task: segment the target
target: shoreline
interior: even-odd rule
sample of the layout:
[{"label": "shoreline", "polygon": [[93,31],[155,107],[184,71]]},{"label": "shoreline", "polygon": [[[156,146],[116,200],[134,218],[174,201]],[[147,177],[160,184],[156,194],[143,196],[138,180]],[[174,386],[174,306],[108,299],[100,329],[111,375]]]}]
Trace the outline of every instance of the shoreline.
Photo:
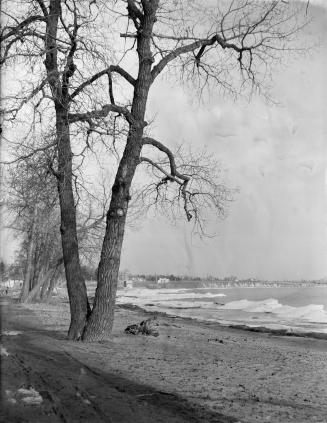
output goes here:
[{"label": "shoreline", "polygon": [[207,324],[209,323],[218,327],[226,327],[231,329],[235,329],[242,330],[246,332],[250,332],[263,333],[279,336],[300,337],[327,340],[327,333],[318,332],[310,331],[297,331],[286,329],[278,329],[270,328],[263,326],[250,326],[243,324],[224,324],[218,321],[208,320],[183,316],[179,316],[159,311],[150,311],[145,309],[140,306],[135,305],[131,303],[126,303],[124,304],[117,304],[116,307],[125,309],[130,310],[134,310],[142,312],[146,314],[159,316],[166,317],[184,319],[182,320],[197,322]]}]

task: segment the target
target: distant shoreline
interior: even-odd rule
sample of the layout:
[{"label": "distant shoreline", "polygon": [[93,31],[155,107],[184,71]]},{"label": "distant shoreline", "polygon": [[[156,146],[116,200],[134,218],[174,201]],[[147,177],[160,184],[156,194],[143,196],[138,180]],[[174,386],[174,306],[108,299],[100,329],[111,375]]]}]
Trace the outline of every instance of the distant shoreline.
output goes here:
[{"label": "distant shoreline", "polygon": [[[131,280],[131,285],[126,288],[137,288],[160,289],[221,289],[244,288],[303,288],[310,287],[327,288],[327,282],[304,281],[302,282],[283,282],[277,281],[273,282],[271,281],[267,282],[261,281],[221,281],[191,280],[185,280],[171,281],[160,284],[155,283],[152,281],[137,281]],[[119,289],[124,287],[122,282],[119,283]]]},{"label": "distant shoreline", "polygon": [[[259,283],[255,285],[251,284],[233,284],[221,286],[214,286],[196,287],[191,289],[208,289],[206,288],[215,289],[220,289],[241,288],[297,288],[297,287],[301,288],[312,287],[323,288],[327,288],[327,284],[314,284],[316,283],[308,284],[296,284],[298,283],[291,284],[275,283],[271,283],[261,284]],[[171,288],[167,286],[165,286],[160,286],[160,288]]]}]

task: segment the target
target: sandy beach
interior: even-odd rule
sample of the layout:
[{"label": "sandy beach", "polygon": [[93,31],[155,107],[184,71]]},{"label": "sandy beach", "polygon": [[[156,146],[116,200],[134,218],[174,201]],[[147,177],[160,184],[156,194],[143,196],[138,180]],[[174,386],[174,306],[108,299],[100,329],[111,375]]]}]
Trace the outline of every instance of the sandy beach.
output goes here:
[{"label": "sandy beach", "polygon": [[[127,325],[149,318],[149,314],[137,309],[117,307],[113,333],[110,340],[94,344],[73,343],[64,339],[69,322],[69,308],[67,303],[24,305],[10,304],[3,306],[2,345],[8,355],[1,357],[3,364],[8,361],[15,342],[21,337],[28,337],[29,344],[48,351],[50,361],[52,353],[64,353],[66,358],[78,364],[77,369],[85,367],[97,375],[105,374],[120,380],[118,390],[123,398],[148,404],[147,409],[158,406],[158,394],[160,398],[160,409],[171,413],[162,419],[152,416],[142,419],[142,409],[139,419],[134,412],[134,421],[170,421],[263,422],[288,423],[327,422],[327,340],[282,336],[266,333],[258,333],[225,327],[215,323],[198,322],[193,320],[158,315],[160,336],[128,335],[123,332]],[[3,379],[6,389],[1,394],[10,410],[8,391],[13,397],[19,378],[17,371],[13,377],[3,372]],[[122,417],[102,420],[90,416],[88,421],[131,421]],[[88,385],[89,398],[94,387],[93,400],[101,396],[96,387]],[[31,372],[43,372],[42,363],[38,368],[30,364]],[[16,335],[7,334],[15,329],[22,332]],[[139,391],[139,385],[148,387],[147,391]],[[52,419],[37,421],[68,421]],[[188,417],[185,407],[192,412]],[[25,362],[30,359],[25,353]],[[32,421],[28,420],[6,420],[11,421]],[[166,404],[161,398],[167,398]],[[18,402],[16,395],[16,411]]]}]

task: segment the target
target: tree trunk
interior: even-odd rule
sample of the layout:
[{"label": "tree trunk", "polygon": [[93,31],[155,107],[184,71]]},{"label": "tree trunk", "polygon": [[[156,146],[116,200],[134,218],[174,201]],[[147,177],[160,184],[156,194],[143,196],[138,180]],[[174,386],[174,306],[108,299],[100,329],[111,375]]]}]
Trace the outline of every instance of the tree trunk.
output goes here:
[{"label": "tree trunk", "polygon": [[52,275],[50,274],[48,278],[44,280],[44,284],[43,282],[40,293],[40,300],[43,301],[44,301],[46,297],[46,293],[50,284],[50,280],[51,280],[55,271],[53,271]]},{"label": "tree trunk", "polygon": [[[130,186],[134,175],[138,160],[137,155],[128,149],[124,154],[120,164],[112,190],[112,194],[110,206],[107,215],[107,219],[105,237],[103,243],[100,262],[98,267],[97,284],[92,312],[88,320],[82,339],[88,342],[101,340],[109,336],[112,329],[114,317],[114,309],[118,280],[121,252],[128,208]],[[129,141],[135,151],[135,146],[129,137]],[[136,142],[135,133],[132,136]]]},{"label": "tree trunk", "polygon": [[49,270],[48,268],[48,270],[44,272],[40,272],[38,279],[33,287],[29,293],[25,301],[26,303],[30,303],[38,299],[38,295],[43,284],[46,283],[46,282],[50,276],[52,271],[51,269]]},{"label": "tree trunk", "polygon": [[76,212],[72,184],[72,155],[67,111],[63,106],[56,105],[56,126],[58,141],[58,173],[57,177],[61,217],[61,228],[60,226],[64,263],[71,314],[71,321],[68,336],[69,339],[77,340],[81,337],[86,321],[88,310],[89,309],[85,282],[82,276],[78,247],[76,224]]},{"label": "tree trunk", "polygon": [[41,301],[47,301],[50,297],[52,293],[56,283],[60,270],[60,266],[61,266],[63,262],[63,258],[59,258],[61,259],[58,259],[56,264],[52,269],[52,273],[51,275],[45,282],[42,286],[40,296]]},{"label": "tree trunk", "polygon": [[33,272],[34,257],[35,239],[35,234],[37,215],[37,208],[35,207],[33,211],[32,224],[28,242],[27,256],[22,289],[20,297],[20,302],[24,303],[30,291],[31,287],[31,279]]},{"label": "tree trunk", "polygon": [[112,331],[114,307],[117,285],[122,244],[123,240],[128,204],[129,187],[125,185],[123,181],[117,183],[117,176],[116,181],[112,191],[112,195],[110,207],[107,216],[106,232],[102,248],[101,257],[98,269],[97,281],[97,285],[92,312],[83,335],[83,340],[90,341],[101,340]]},{"label": "tree trunk", "polygon": [[52,276],[54,277],[51,277],[49,286],[44,298],[45,302],[48,302],[50,299],[58,281],[59,272],[57,272]]},{"label": "tree trunk", "polygon": [[97,287],[92,312],[88,319],[82,338],[85,342],[98,341],[109,336],[113,327],[115,303],[121,253],[129,201],[131,184],[139,161],[142,147],[142,140],[145,123],[144,118],[149,90],[152,82],[151,73],[151,68],[153,60],[150,47],[150,41],[154,23],[156,19],[155,14],[158,2],[153,0],[142,21],[142,26],[137,39],[137,50],[139,58],[139,68],[138,77],[135,84],[131,113],[133,117],[133,121],[130,126],[124,153],[120,162],[113,187],[110,205],[107,215],[106,231],[102,249],[97,278]]},{"label": "tree trunk", "polygon": [[[70,327],[68,333],[68,338],[75,340],[80,339],[86,320],[89,309],[85,282],[82,276],[78,248],[76,229],[76,214],[72,184],[72,156],[68,116],[70,100],[68,91],[69,81],[69,77],[66,71],[61,75],[59,70],[58,61],[58,56],[57,35],[61,10],[61,0],[50,0],[49,5],[49,12],[47,16],[47,24],[45,42],[46,58],[44,62],[47,72],[48,81],[50,86],[55,105],[56,117],[56,128],[58,159],[58,171],[56,172],[58,187],[61,216],[61,237],[65,271],[70,305],[71,317]],[[74,54],[73,46],[69,54]]]},{"label": "tree trunk", "polygon": [[38,232],[37,237],[35,244],[33,262],[33,273],[31,276],[30,290],[32,290],[38,283],[42,270],[46,265],[47,267],[47,260],[42,254],[44,250],[44,246],[42,242],[43,241],[39,239],[43,236]]},{"label": "tree trunk", "polygon": [[47,302],[50,298],[55,287],[56,283],[58,279],[59,271],[59,265],[54,271],[50,278],[49,277],[48,283],[43,285],[41,292],[41,300]]}]

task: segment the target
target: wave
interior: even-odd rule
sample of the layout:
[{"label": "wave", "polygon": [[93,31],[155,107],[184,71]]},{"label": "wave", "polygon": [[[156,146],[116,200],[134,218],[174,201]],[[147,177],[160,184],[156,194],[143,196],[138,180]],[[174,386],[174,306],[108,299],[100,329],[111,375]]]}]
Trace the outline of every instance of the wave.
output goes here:
[{"label": "wave", "polygon": [[259,301],[252,301],[245,299],[225,303],[219,298],[227,296],[221,293],[205,292],[191,292],[186,289],[149,289],[145,288],[137,289],[120,289],[117,294],[117,305],[131,305],[139,307],[148,312],[164,313],[168,315],[214,322],[224,325],[233,326],[244,326],[250,329],[257,328],[265,328],[269,331],[281,329],[290,333],[327,333],[327,314],[322,305],[312,304],[296,307],[281,304],[277,299],[271,298]]},{"label": "wave", "polygon": [[271,298],[263,301],[256,301],[242,300],[229,302],[222,306],[221,309],[234,310],[239,310],[251,313],[272,313],[283,319],[290,319],[288,320],[298,319],[314,323],[327,323],[327,315],[323,305],[310,304],[306,306],[298,307],[283,305],[276,299]]}]

